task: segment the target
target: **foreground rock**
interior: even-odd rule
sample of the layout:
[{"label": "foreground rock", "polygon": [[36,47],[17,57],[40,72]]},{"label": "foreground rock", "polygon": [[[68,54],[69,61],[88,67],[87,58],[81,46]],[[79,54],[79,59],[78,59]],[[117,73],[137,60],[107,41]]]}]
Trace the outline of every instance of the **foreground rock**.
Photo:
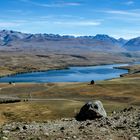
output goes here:
[{"label": "foreground rock", "polygon": [[107,114],[104,108],[102,103],[100,102],[102,101],[92,101],[94,102],[89,102],[84,105],[81,109],[79,113],[77,114],[76,119],[80,121],[83,121],[89,119],[89,120],[93,120],[97,118],[106,117],[107,117]]},{"label": "foreground rock", "polygon": [[35,122],[29,123],[24,122],[24,123],[15,122],[7,124],[4,124],[1,128],[0,139],[17,140],[75,140],[73,139],[80,140],[139,140],[140,138],[140,108],[135,108],[131,107],[129,108],[125,108],[123,111],[113,113],[105,119],[104,117],[93,120],[81,121],[77,121],[73,118],[74,119],[64,119],[52,121],[50,121],[43,123],[39,123]]}]

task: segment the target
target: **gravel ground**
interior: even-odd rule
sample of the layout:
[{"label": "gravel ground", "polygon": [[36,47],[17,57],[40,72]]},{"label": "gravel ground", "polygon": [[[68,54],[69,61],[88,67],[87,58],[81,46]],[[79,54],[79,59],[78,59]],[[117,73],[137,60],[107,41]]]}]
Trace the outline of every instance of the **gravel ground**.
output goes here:
[{"label": "gravel ground", "polygon": [[139,108],[129,107],[131,108],[126,108],[120,112],[116,112],[114,111],[111,115],[106,118],[101,118],[93,120],[82,121],[80,122],[75,120],[75,118],[71,118],[67,119],[66,118],[59,120],[50,121],[42,123],[32,122],[33,123],[21,122],[15,122],[7,124],[5,124],[0,127],[1,131],[0,135],[0,139],[5,140],[75,140],[127,140],[139,140],[140,138],[140,108]]}]

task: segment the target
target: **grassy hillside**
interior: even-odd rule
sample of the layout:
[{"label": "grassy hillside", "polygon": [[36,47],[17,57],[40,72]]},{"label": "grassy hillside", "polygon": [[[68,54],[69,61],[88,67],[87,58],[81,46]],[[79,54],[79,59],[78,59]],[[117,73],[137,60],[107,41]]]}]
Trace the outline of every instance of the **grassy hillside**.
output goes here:
[{"label": "grassy hillside", "polygon": [[60,69],[65,68],[69,66],[79,66],[97,65],[104,64],[121,63],[125,63],[129,62],[138,61],[140,60],[140,57],[136,57],[127,55],[124,53],[114,53],[96,52],[86,51],[80,52],[75,50],[75,53],[70,51],[66,53],[57,51],[58,52],[50,52],[46,50],[41,50],[41,52],[29,51],[28,53],[26,52],[14,50],[10,51],[6,50],[8,51],[0,51],[0,76],[2,76],[19,73],[25,72],[40,71],[52,69]]}]

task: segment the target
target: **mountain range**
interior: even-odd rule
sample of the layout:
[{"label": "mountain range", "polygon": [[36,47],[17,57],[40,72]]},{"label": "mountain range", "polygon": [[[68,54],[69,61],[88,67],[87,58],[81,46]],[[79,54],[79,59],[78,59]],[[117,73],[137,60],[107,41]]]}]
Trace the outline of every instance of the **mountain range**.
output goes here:
[{"label": "mountain range", "polygon": [[15,31],[9,30],[1,30],[0,33],[0,48],[14,48],[26,50],[35,50],[43,48],[47,50],[64,51],[70,51],[74,49],[75,49],[75,51],[83,50],[86,51],[88,50],[93,51],[111,51],[115,52],[126,51],[140,51],[140,37],[134,38],[135,39],[126,40],[122,38],[116,39],[107,35],[102,34],[98,34],[95,36],[80,36],[76,37],[67,35],[63,35],[63,36],[56,34],[37,34],[23,33]]}]

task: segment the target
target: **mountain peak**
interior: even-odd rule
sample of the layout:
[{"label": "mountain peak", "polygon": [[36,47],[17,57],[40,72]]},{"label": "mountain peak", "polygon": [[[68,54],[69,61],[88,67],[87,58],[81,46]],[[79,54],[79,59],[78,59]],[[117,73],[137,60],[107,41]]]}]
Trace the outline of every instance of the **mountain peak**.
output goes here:
[{"label": "mountain peak", "polygon": [[118,40],[114,38],[109,36],[110,35],[102,34],[98,34],[93,38],[99,41],[103,41],[115,44],[119,44]]},{"label": "mountain peak", "polygon": [[131,39],[124,45],[124,49],[125,48],[130,51],[139,51],[140,49],[140,37],[138,37],[136,38]]},{"label": "mountain peak", "polygon": [[93,38],[95,39],[105,41],[103,40],[108,40],[117,42],[118,41],[114,38],[109,36],[110,35],[102,34],[98,34]]},{"label": "mountain peak", "polygon": [[99,39],[104,38],[110,38],[108,35],[104,34],[97,34],[94,38],[98,39],[99,37]]},{"label": "mountain peak", "polygon": [[129,40],[127,40],[123,38],[119,38],[118,41],[118,42],[123,45]]}]

